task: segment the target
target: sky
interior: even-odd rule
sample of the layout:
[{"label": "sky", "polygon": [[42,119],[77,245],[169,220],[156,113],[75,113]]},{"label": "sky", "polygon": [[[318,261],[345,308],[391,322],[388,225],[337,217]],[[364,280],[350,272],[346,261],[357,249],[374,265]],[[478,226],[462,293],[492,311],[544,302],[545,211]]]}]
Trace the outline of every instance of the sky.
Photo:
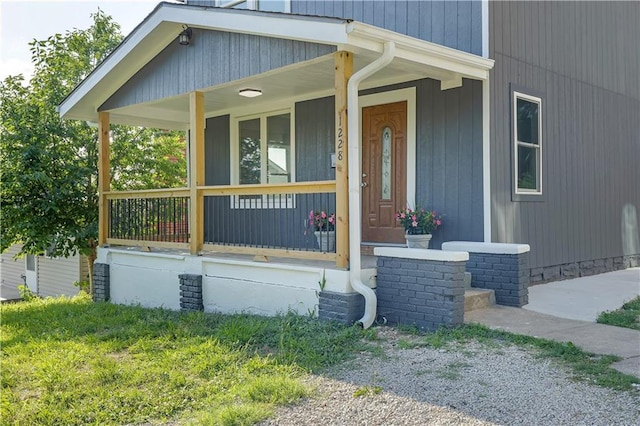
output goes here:
[{"label": "sky", "polygon": [[125,36],[139,24],[155,7],[162,0],[110,0],[88,1],[52,0],[31,1],[27,0],[0,0],[0,81],[7,76],[23,73],[27,81],[32,73],[31,56],[28,43],[34,39],[42,40],[57,33],[63,34],[67,31],[75,28],[84,29],[88,28],[92,21],[90,15],[100,9],[112,17],[121,27],[121,31]]}]

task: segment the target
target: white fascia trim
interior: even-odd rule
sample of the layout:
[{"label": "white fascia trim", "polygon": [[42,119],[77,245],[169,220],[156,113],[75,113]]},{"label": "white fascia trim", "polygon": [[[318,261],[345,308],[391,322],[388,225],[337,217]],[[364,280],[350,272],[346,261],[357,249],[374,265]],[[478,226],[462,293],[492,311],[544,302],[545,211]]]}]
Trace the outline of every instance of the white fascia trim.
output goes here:
[{"label": "white fascia trim", "polygon": [[463,251],[475,253],[500,254],[520,254],[530,252],[530,246],[527,244],[492,243],[477,242],[457,241],[452,241],[450,242],[444,242],[442,245],[442,251],[451,251],[456,252]]},{"label": "white fascia trim", "polygon": [[489,25],[489,0],[482,0],[482,55],[485,59],[489,57],[489,34],[490,30]]},{"label": "white fascia trim", "polygon": [[423,260],[457,262],[466,261],[470,260],[468,252],[462,251],[448,251],[428,249],[402,248],[398,247],[376,247],[374,250],[374,255],[380,257],[387,257],[411,259]]},{"label": "white fascia trim", "polygon": [[195,9],[169,5],[158,11],[163,21],[185,24],[191,27],[204,29],[296,40],[324,44],[330,44],[334,45],[347,42],[347,38],[344,21],[336,19],[299,19],[295,16],[283,14],[269,14],[237,13],[237,11],[226,11],[218,9]]},{"label": "white fascia trim", "polygon": [[490,80],[486,80],[482,82],[482,129],[483,157],[482,155],[483,165],[482,173],[483,183],[483,238],[486,243],[491,242],[492,238],[491,183],[491,143],[490,120]]},{"label": "white fascia trim", "polygon": [[493,68],[494,61],[475,55],[384,29],[354,21],[347,24],[348,44],[345,49],[352,50],[348,47],[362,49],[382,53],[384,41],[393,41],[396,45],[396,57],[406,59],[414,62],[437,67],[459,74],[463,77],[479,80],[484,80],[488,78],[489,70]]}]

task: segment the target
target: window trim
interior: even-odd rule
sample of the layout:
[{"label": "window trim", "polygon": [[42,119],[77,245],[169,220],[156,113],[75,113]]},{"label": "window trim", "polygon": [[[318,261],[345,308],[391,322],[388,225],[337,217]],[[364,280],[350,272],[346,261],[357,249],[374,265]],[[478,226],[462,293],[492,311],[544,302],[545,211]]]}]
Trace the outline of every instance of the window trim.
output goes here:
[{"label": "window trim", "polygon": [[[260,119],[260,125],[261,141],[260,145],[261,153],[261,184],[266,184],[266,180],[268,176],[267,163],[268,159],[267,122],[268,117],[284,114],[289,114],[290,124],[290,183],[296,182],[295,115],[295,109],[293,105],[288,107],[243,115],[230,115],[230,179],[231,185],[240,185],[239,180],[240,170],[239,163],[240,157],[239,134],[239,122],[255,119]],[[293,193],[292,196],[287,198],[285,205],[280,202],[276,202],[273,196],[263,195],[260,203],[255,199],[240,199],[234,195],[231,199],[231,208],[253,209],[266,208],[272,209],[275,208],[295,208],[295,196]]]},{"label": "window trim", "polygon": [[[543,147],[545,139],[543,133],[543,97],[539,94],[531,94],[535,91],[511,86],[511,146],[512,154],[511,163],[512,174],[511,178],[512,192],[512,201],[544,201],[543,196],[543,172],[544,168],[543,159]],[[520,142],[517,137],[517,99],[521,99],[538,104],[538,145],[524,142]],[[538,149],[537,157],[538,189],[534,190],[523,189],[518,187],[518,147],[521,146]]]}]

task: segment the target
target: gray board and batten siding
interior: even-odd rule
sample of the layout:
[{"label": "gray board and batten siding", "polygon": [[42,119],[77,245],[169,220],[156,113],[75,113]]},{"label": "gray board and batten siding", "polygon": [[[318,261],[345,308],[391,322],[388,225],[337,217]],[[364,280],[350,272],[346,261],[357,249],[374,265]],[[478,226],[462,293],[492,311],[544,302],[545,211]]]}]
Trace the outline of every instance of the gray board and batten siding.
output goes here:
[{"label": "gray board and batten siding", "polygon": [[[439,81],[424,79],[361,92],[362,95],[409,87],[416,87],[416,180],[416,202],[420,205],[435,210],[444,215],[444,226],[434,233],[432,246],[439,248],[442,242],[454,240],[483,241],[482,162],[482,88],[480,82],[464,79],[462,87],[441,92]],[[295,103],[296,182],[335,179],[335,171],[330,165],[330,156],[334,149],[334,97],[327,97]],[[207,185],[223,185],[229,183],[229,115],[207,119],[205,141],[205,173]],[[255,222],[260,212],[231,210],[228,198],[215,201],[218,205],[209,204],[205,213],[205,236],[213,239],[214,207],[218,216],[225,214],[257,215],[254,219],[247,217],[248,222]],[[308,211],[298,207],[293,224],[299,223],[301,231]],[[296,243],[304,246],[309,242],[300,240]]]},{"label": "gray board and batten siding", "polygon": [[[415,0],[411,1],[395,0],[351,0],[347,1],[291,0],[291,14],[350,19],[390,30],[417,38],[478,55],[482,55],[482,1],[435,1]],[[211,6],[215,5],[215,0],[187,0],[188,5]]]},{"label": "gray board and batten siding", "polygon": [[482,1],[403,1],[389,0],[312,1],[291,0],[291,10],[293,14],[335,17],[350,19],[390,30],[399,33],[478,55],[482,55]]},{"label": "gray board and batten siding", "polygon": [[[530,266],[534,269],[638,254],[638,220],[640,212],[640,134],[638,127],[640,120],[640,2],[490,2],[490,57],[496,61],[491,74],[491,172],[492,241],[508,243],[526,243],[531,245]],[[512,152],[510,95],[513,84],[542,98],[542,182],[543,198],[528,197],[528,201],[512,201]]]},{"label": "gray board and batten siding", "polygon": [[190,45],[186,48],[173,41],[111,96],[99,109],[103,111],[167,98],[218,85],[259,74],[289,65],[309,60],[335,52],[335,46],[250,35],[198,29],[194,28]]}]

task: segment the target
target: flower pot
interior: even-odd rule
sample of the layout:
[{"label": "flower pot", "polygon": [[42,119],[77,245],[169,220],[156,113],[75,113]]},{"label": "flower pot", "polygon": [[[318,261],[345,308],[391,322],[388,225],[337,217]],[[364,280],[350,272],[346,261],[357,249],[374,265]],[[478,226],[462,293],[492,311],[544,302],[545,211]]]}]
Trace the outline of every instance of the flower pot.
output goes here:
[{"label": "flower pot", "polygon": [[405,238],[407,243],[407,248],[412,248],[429,249],[429,243],[432,237],[432,234],[419,234],[417,235],[405,234]]},{"label": "flower pot", "polygon": [[317,240],[319,246],[322,252],[335,252],[335,231],[314,231],[314,234]]}]

